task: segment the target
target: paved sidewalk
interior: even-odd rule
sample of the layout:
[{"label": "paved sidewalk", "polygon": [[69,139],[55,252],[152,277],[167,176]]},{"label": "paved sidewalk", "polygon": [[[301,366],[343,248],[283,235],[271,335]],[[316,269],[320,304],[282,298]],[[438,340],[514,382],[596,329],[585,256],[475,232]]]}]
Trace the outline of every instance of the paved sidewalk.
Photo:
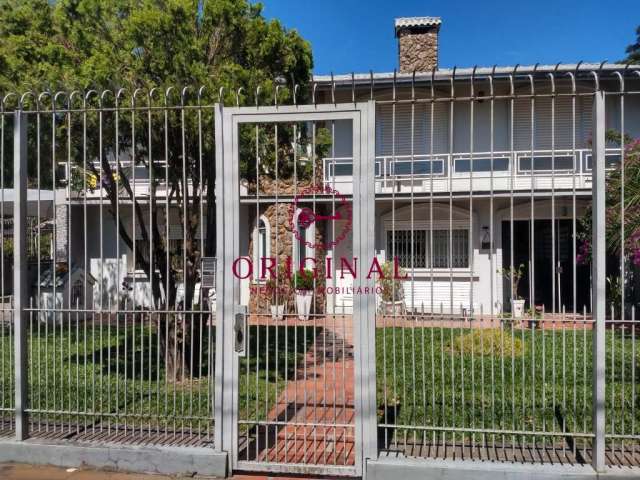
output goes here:
[{"label": "paved sidewalk", "polygon": [[[23,464],[18,464],[0,463],[0,479],[3,480],[185,480],[189,479],[196,480],[200,479],[205,480],[215,479],[218,477],[202,476],[168,476],[153,474],[140,474],[109,472],[82,468],[76,469],[69,469],[47,466],[35,466]],[[248,474],[246,475],[235,475],[226,480],[312,480],[311,477],[293,477],[279,476],[273,477],[260,474]]]},{"label": "paved sidewalk", "polygon": [[79,468],[81,469],[69,469],[46,466],[36,466],[21,464],[0,464],[0,479],[5,480],[174,480],[181,477],[169,477],[161,475],[132,474],[101,471]]}]

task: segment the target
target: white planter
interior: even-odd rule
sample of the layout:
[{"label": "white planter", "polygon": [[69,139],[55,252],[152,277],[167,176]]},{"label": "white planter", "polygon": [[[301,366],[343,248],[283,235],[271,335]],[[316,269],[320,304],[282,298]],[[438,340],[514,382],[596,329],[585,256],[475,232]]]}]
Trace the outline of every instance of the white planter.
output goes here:
[{"label": "white planter", "polygon": [[309,317],[313,295],[313,290],[296,290],[296,309],[298,316],[299,320],[307,320]]},{"label": "white planter", "polygon": [[525,300],[521,299],[517,299],[519,300],[513,300],[511,301],[512,307],[512,317],[518,319],[523,318],[524,314],[524,310]]},{"label": "white planter", "polygon": [[284,317],[284,309],[285,305],[272,305],[270,306],[271,312],[271,316],[272,320],[282,320]]},{"label": "white planter", "polygon": [[386,315],[401,314],[405,314],[405,305],[404,300],[398,300],[393,302],[381,301],[380,307],[381,313]]}]

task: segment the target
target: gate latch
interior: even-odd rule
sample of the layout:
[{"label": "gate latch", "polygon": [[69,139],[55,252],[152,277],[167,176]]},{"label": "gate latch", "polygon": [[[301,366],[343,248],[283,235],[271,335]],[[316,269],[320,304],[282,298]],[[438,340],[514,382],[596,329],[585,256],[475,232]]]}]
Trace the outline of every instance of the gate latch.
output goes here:
[{"label": "gate latch", "polygon": [[247,306],[236,306],[236,312],[234,316],[234,351],[240,356],[244,357],[246,354],[246,343],[247,311]]}]

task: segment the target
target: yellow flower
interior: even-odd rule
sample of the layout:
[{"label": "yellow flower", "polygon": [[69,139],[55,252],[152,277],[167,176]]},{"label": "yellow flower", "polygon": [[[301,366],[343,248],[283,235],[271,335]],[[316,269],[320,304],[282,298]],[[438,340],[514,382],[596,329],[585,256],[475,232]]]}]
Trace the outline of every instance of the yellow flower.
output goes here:
[{"label": "yellow flower", "polygon": [[90,172],[87,176],[87,184],[88,188],[93,190],[94,189],[97,187],[97,176],[91,173]]}]

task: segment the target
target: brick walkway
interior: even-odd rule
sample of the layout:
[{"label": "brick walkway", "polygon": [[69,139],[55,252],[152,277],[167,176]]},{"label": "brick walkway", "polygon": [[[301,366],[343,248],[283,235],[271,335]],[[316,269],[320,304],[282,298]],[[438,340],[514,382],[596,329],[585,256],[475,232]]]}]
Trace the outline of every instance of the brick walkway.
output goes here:
[{"label": "brick walkway", "polygon": [[[298,366],[295,379],[291,380],[280,394],[274,407],[268,414],[268,426],[257,429],[261,432],[240,446],[239,459],[268,462],[350,466],[355,464],[354,440],[355,432],[354,389],[353,332],[351,316],[337,316],[307,321],[309,326],[322,326],[303,360]],[[283,322],[282,326],[294,324],[300,325],[301,321],[292,319]]]}]

